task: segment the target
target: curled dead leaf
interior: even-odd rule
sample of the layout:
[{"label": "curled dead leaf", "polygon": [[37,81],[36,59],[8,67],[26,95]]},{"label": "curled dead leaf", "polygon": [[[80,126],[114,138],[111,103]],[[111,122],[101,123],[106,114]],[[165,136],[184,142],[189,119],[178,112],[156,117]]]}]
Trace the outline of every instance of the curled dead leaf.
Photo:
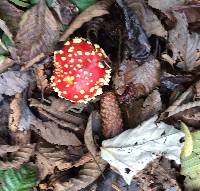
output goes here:
[{"label": "curled dead leaf", "polygon": [[63,35],[61,36],[60,41],[65,41],[74,31],[78,29],[85,23],[91,20],[92,18],[100,16],[107,14],[109,14],[108,9],[114,2],[114,0],[102,0],[100,1],[99,1],[95,4],[91,6],[84,11],[76,17],[74,21],[70,24],[69,28],[65,31]]}]

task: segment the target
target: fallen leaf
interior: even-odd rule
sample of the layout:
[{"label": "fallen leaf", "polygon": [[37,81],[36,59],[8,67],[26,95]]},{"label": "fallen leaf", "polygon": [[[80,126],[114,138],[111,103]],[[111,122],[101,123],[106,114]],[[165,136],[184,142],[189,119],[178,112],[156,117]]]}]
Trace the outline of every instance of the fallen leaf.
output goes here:
[{"label": "fallen leaf", "polygon": [[128,4],[126,5],[131,8],[138,17],[139,20],[143,28],[148,36],[150,36],[153,34],[162,37],[166,37],[167,33],[167,31],[165,30],[157,16],[155,15],[151,9],[147,7],[144,1],[145,0],[139,0],[141,1],[135,0],[126,0],[124,1]]},{"label": "fallen leaf", "polygon": [[72,2],[78,7],[80,11],[83,11],[97,2],[97,0],[71,0],[71,2]]},{"label": "fallen leaf", "polygon": [[[30,123],[33,117],[34,117],[27,105],[26,101],[23,94],[17,93],[14,98],[10,104],[10,112],[11,110],[9,117],[9,127],[10,133],[13,139],[13,141],[20,143],[28,143],[29,139],[30,139],[28,131],[30,127]],[[20,136],[20,140],[19,138]]]},{"label": "fallen leaf", "polygon": [[114,138],[103,141],[101,149],[101,155],[103,159],[109,162],[109,164],[119,170],[120,173],[128,184],[130,185],[133,176],[143,169],[144,169],[147,164],[160,156],[164,156],[172,160],[175,160],[179,165],[180,161],[180,155],[182,144],[180,143],[180,139],[185,136],[181,131],[176,129],[172,126],[166,124],[162,122],[157,124],[155,122],[158,116],[155,116],[142,123],[141,125],[134,129],[130,129],[126,131]]},{"label": "fallen leaf", "polygon": [[1,158],[4,154],[8,153],[15,152],[18,150],[19,150],[20,147],[18,146],[4,145],[0,145],[0,154]]},{"label": "fallen leaf", "polygon": [[63,35],[61,36],[60,41],[65,41],[72,33],[78,29],[85,23],[91,20],[92,18],[100,16],[107,14],[109,14],[108,9],[114,2],[114,0],[102,0],[100,1],[99,1],[95,4],[91,6],[85,10],[75,18],[73,22],[70,24],[69,28],[65,31]]},{"label": "fallen leaf", "polygon": [[69,25],[74,18],[78,13],[79,11],[77,7],[69,1],[63,0],[54,0],[51,5],[51,8],[53,8],[62,24]]},{"label": "fallen leaf", "polygon": [[166,1],[160,0],[148,0],[148,4],[152,7],[158,9],[162,11],[169,10],[169,9],[174,7],[178,5],[182,5],[187,1],[185,0],[164,0]]},{"label": "fallen leaf", "polygon": [[[56,170],[56,168],[60,170],[66,170],[71,168],[75,165],[76,167],[76,162],[78,161],[72,162],[70,160],[70,154],[66,152],[68,151],[65,149],[57,149],[53,147],[39,146],[36,153],[36,163],[39,169],[40,174],[40,178],[41,180],[45,178],[48,175],[50,175],[54,173],[54,170]],[[86,158],[86,162],[88,162]],[[91,161],[91,156],[90,159]]]},{"label": "fallen leaf", "polygon": [[84,120],[80,117],[73,114],[75,113],[68,113],[67,111],[67,107],[69,106],[66,100],[61,99],[57,99],[53,97],[49,97],[49,100],[51,100],[51,105],[49,106],[42,103],[35,99],[31,99],[30,102],[30,107],[36,107],[39,113],[45,116],[49,119],[62,126],[73,131],[78,131],[83,129],[84,127]]},{"label": "fallen leaf", "polygon": [[185,176],[184,185],[186,190],[199,190],[200,188],[199,173],[200,169],[198,163],[199,165],[200,160],[199,156],[200,152],[199,147],[200,131],[196,131],[196,132],[191,133],[192,138],[192,142],[193,146],[192,152],[189,156],[181,157],[181,174]]},{"label": "fallen leaf", "polygon": [[94,111],[90,114],[90,115],[88,119],[87,125],[84,133],[84,141],[87,148],[92,155],[95,156],[97,155],[97,145],[96,147],[95,142],[93,136],[93,125],[95,124],[94,121],[96,118],[100,118],[100,116],[98,112]]},{"label": "fallen leaf", "polygon": [[0,168],[1,170],[5,170],[11,168],[20,168],[21,165],[29,161],[31,156],[34,154],[35,146],[34,144],[29,144],[21,146],[21,148],[14,153],[13,152],[13,156],[12,159],[4,162],[5,161],[0,161]]},{"label": "fallen leaf", "polygon": [[41,91],[43,93],[45,89],[48,85],[48,82],[47,77],[44,70],[44,66],[43,65],[41,66],[36,68],[35,70],[35,74],[36,78],[37,86]]},{"label": "fallen leaf", "polygon": [[26,88],[33,79],[29,72],[12,71],[8,71],[0,75],[0,94],[3,94],[11,96],[21,92]]},{"label": "fallen leaf", "polygon": [[9,38],[12,43],[14,43],[13,40],[13,36],[9,29],[6,25],[5,21],[4,21],[0,19],[0,26],[1,30],[5,31],[4,32]]},{"label": "fallen leaf", "polygon": [[0,7],[0,17],[4,20],[5,20],[7,25],[12,32],[16,32],[16,30],[18,26],[20,19],[23,13],[23,11],[19,9],[12,4],[10,3],[6,0],[1,0]]},{"label": "fallen leaf", "polygon": [[34,127],[31,129],[37,132],[36,133],[40,134],[47,142],[54,144],[70,146],[70,145],[75,146],[80,146],[81,144],[81,143],[74,133],[67,131],[69,130],[59,128],[57,124],[53,122],[42,122],[41,120],[37,119],[33,119],[31,122],[31,123]]},{"label": "fallen leaf", "polygon": [[100,111],[102,123],[102,132],[105,138],[110,138],[114,137],[119,134],[123,131],[123,127],[122,116],[120,108],[118,103],[117,98],[113,92],[105,92],[103,96],[100,101]]},{"label": "fallen leaf", "polygon": [[126,61],[122,62],[119,68],[119,71],[114,78],[114,85],[116,92],[120,95],[122,95],[129,84],[136,86],[136,94],[138,90],[142,93],[138,93],[139,96],[144,95],[148,95],[155,87],[159,85],[160,81],[160,64],[157,59],[150,58],[150,59],[146,61],[141,65],[136,64],[132,61]]},{"label": "fallen leaf", "polygon": [[158,191],[156,190],[175,191],[180,191],[182,190],[179,185],[179,183],[177,180],[177,174],[180,172],[174,168],[172,168],[170,161],[165,158],[159,159],[161,158],[157,159],[156,159],[151,162],[139,173],[133,178],[133,182],[136,181],[138,186],[144,191],[149,190],[153,190]]},{"label": "fallen leaf", "polygon": [[200,63],[200,56],[199,52],[200,48],[200,35],[197,33],[193,32],[190,34],[188,30],[188,26],[187,19],[184,13],[173,12],[177,20],[177,23],[175,28],[169,31],[169,42],[170,47],[173,52],[173,59],[177,61],[178,61],[177,66],[178,67],[185,71],[193,71],[199,67]]},{"label": "fallen leaf", "polygon": [[19,57],[21,62],[20,64],[24,64],[24,63],[29,61],[36,57],[36,56],[42,52],[44,53],[48,53],[54,50],[54,46],[57,42],[59,37],[59,33],[57,23],[54,17],[50,11],[45,3],[45,1],[40,1],[40,3],[39,3],[33,7],[24,14],[20,23],[19,31],[18,32],[15,40],[17,49],[17,53]]},{"label": "fallen leaf", "polygon": [[[93,160],[83,165],[80,171],[79,172],[78,176],[74,178],[70,178],[69,180],[64,180],[66,181],[62,182],[58,180],[52,183],[55,191],[66,191],[64,190],[76,191],[80,190],[86,187],[92,183],[100,176],[102,172],[105,168],[107,163],[98,156],[96,156],[95,159],[95,161]],[[97,165],[96,163],[98,163],[98,167]]]},{"label": "fallen leaf", "polygon": [[2,73],[6,71],[6,70],[12,66],[13,66],[14,62],[13,60],[7,57],[1,55],[0,58],[0,73]]},{"label": "fallen leaf", "polygon": [[146,35],[139,23],[138,17],[135,15],[134,11],[129,8],[125,2],[121,0],[117,0],[117,2],[121,8],[123,12],[123,16],[125,21],[126,33],[126,37],[122,40],[124,40],[124,49],[126,53],[125,54],[127,58],[135,59],[140,61],[144,60],[148,58],[150,54],[150,50],[151,48]]}]

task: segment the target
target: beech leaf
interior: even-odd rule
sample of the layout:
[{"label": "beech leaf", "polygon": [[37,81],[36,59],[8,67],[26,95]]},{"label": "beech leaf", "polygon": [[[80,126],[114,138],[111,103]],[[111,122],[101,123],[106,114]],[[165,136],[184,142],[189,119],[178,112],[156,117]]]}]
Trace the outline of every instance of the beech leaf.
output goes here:
[{"label": "beech leaf", "polygon": [[20,27],[18,32],[16,36],[16,44],[18,51],[17,53],[22,63],[30,61],[42,52],[47,53],[53,51],[54,47],[54,44],[58,41],[59,33],[57,23],[54,17],[43,0],[41,2],[29,10],[24,14],[20,23]]},{"label": "beech leaf", "polygon": [[144,169],[147,164],[160,156],[164,156],[169,159],[174,160],[178,163],[180,163],[180,156],[182,145],[179,140],[185,135],[182,131],[176,129],[172,126],[166,124],[162,122],[157,124],[155,123],[158,116],[155,116],[144,122],[136,128],[125,131],[116,137],[114,138],[103,141],[101,149],[101,154],[102,158],[108,162],[112,166],[118,170],[128,184],[130,185],[133,176],[143,169]]}]

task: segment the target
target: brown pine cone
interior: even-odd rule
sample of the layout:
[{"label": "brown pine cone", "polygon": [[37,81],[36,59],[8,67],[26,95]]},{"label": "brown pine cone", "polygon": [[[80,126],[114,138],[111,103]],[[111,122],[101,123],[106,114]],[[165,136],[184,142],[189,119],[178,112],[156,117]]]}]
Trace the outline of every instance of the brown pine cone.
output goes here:
[{"label": "brown pine cone", "polygon": [[111,92],[106,92],[108,93],[105,93],[101,100],[100,105],[100,111],[102,122],[102,131],[105,138],[111,138],[119,134],[123,131],[122,126],[123,126],[121,112],[115,94]]}]

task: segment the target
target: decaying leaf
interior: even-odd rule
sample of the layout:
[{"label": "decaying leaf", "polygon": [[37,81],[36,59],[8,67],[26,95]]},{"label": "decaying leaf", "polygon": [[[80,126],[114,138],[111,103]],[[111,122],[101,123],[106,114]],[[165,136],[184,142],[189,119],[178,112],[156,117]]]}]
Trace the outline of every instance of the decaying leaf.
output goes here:
[{"label": "decaying leaf", "polygon": [[[148,95],[155,87],[159,85],[160,81],[160,63],[156,60],[152,58],[149,59],[151,60],[145,61],[142,65],[138,65],[132,61],[126,61],[122,62],[119,68],[119,72],[115,75],[114,80],[114,84],[116,92],[120,95],[122,95],[130,84],[134,85],[136,88],[135,92],[140,96],[143,95]],[[137,95],[136,98],[138,98]],[[142,92],[140,93],[137,92]]]},{"label": "decaying leaf", "polygon": [[165,158],[159,159],[161,158],[157,159],[156,159],[151,162],[139,173],[133,178],[133,182],[136,181],[138,186],[140,187],[140,191],[141,191],[141,189],[145,191],[148,190],[158,190],[175,191],[180,191],[182,190],[180,187],[176,178],[176,174],[179,173],[175,171],[175,168],[173,168],[172,169],[170,161]]},{"label": "decaying leaf", "polygon": [[35,71],[37,86],[43,93],[45,89],[48,85],[48,82],[47,77],[44,72],[44,67],[43,65],[41,66],[36,68]]},{"label": "decaying leaf", "polygon": [[97,146],[95,144],[93,136],[93,130],[94,120],[98,118],[100,118],[100,116],[98,112],[94,111],[90,114],[90,115],[88,119],[87,125],[85,130],[84,137],[84,141],[86,145],[87,148],[92,155],[95,156],[97,155]]},{"label": "decaying leaf", "polygon": [[7,153],[12,152],[17,152],[15,151],[19,150],[20,146],[16,146],[6,145],[0,145],[0,156],[1,156]]},{"label": "decaying leaf", "polygon": [[125,131],[121,134],[114,138],[103,141],[101,149],[101,155],[104,160],[108,161],[110,165],[118,169],[120,173],[128,184],[130,185],[133,176],[137,174],[141,170],[150,162],[160,156],[164,156],[172,160],[174,160],[178,163],[180,163],[180,155],[182,144],[180,143],[180,139],[185,136],[181,131],[176,129],[172,126],[166,124],[162,122],[157,124],[156,123],[157,116],[155,116],[144,122],[136,128]]},{"label": "decaying leaf", "polygon": [[131,10],[123,0],[116,0],[119,5],[122,9],[125,22],[126,32],[127,33],[126,36],[124,40],[124,44],[126,51],[126,57],[133,59],[140,60],[138,61],[144,60],[148,58],[150,54],[150,45],[148,41],[148,39],[144,31],[140,25],[139,22],[138,18],[133,11],[134,10]]},{"label": "decaying leaf", "polygon": [[[103,160],[102,160],[100,156],[96,156],[95,159],[95,161],[93,160],[83,165],[77,177],[75,178],[70,178],[69,180],[62,182],[58,180],[52,183],[55,191],[66,191],[64,190],[73,191],[77,191],[82,189],[88,186],[92,183],[99,177],[106,166],[106,162]],[[98,167],[97,165],[96,163],[98,163]],[[100,167],[101,169],[101,170],[99,169]]]},{"label": "decaying leaf", "polygon": [[169,32],[169,37],[170,47],[173,52],[173,59],[177,61],[179,61],[178,62],[177,66],[182,69],[186,71],[192,71],[198,68],[200,64],[200,56],[199,52],[200,48],[200,35],[197,33],[192,32],[191,34],[189,33],[187,19],[184,13],[182,13],[174,12],[175,18],[176,16],[177,22],[176,27],[170,31]]},{"label": "decaying leaf", "polygon": [[120,108],[118,103],[117,98],[113,92],[108,92],[104,94],[105,95],[101,98],[100,107],[100,111],[102,122],[102,132],[105,138],[110,138],[114,137],[119,134],[123,131],[122,126],[123,128],[122,116]]},{"label": "decaying leaf", "polygon": [[12,133],[14,133],[18,131],[25,131],[29,129],[31,119],[33,118],[33,115],[29,109],[27,105],[24,96],[23,98],[23,94],[17,93],[12,101],[10,105],[10,108],[11,112],[9,118],[9,128]]},{"label": "decaying leaf", "polygon": [[147,35],[149,36],[153,34],[162,37],[166,37],[167,33],[167,32],[162,25],[158,18],[153,12],[151,9],[146,6],[144,0],[139,0],[141,1],[135,0],[125,0],[126,4],[127,2],[128,7],[130,7],[135,13],[137,15],[140,22]]},{"label": "decaying leaf", "polygon": [[78,29],[85,23],[91,20],[92,18],[100,16],[107,14],[109,14],[108,10],[110,6],[111,6],[114,1],[115,0],[102,0],[100,1],[99,1],[95,4],[91,6],[84,11],[76,17],[74,21],[70,24],[69,28],[65,31],[63,35],[61,36],[60,41],[65,41],[74,31]]},{"label": "decaying leaf", "polygon": [[38,110],[38,112],[45,116],[49,119],[60,125],[62,125],[61,126],[74,131],[78,131],[84,128],[84,120],[80,117],[74,115],[67,112],[68,103],[66,100],[58,99],[57,99],[53,97],[49,97],[49,98],[51,101],[51,105],[49,106],[42,103],[35,99],[31,99],[30,102],[30,107],[36,107]]},{"label": "decaying leaf", "polygon": [[5,94],[11,96],[21,92],[29,85],[29,83],[33,81],[34,79],[30,74],[29,72],[12,71],[8,71],[2,74],[1,73],[0,80],[0,94]]},{"label": "decaying leaf", "polygon": [[174,8],[173,7],[178,5],[182,5],[188,0],[164,0],[166,1],[158,0],[148,0],[148,4],[152,7],[163,11],[168,10],[170,10],[170,8]]},{"label": "decaying leaf", "polygon": [[74,4],[67,0],[68,1],[64,0],[54,0],[51,5],[52,9],[53,8],[62,24],[69,25],[74,18],[78,13],[79,11],[78,9]]},{"label": "decaying leaf", "polygon": [[58,41],[59,33],[57,23],[54,17],[43,0],[42,1],[33,7],[24,14],[22,19],[20,23],[20,27],[15,40],[17,48],[17,52],[21,62],[20,64],[24,64],[24,63],[29,61],[36,57],[36,56],[42,52],[47,53],[53,51],[54,47],[54,44]]},{"label": "decaying leaf", "polygon": [[34,144],[29,144],[21,146],[21,148],[14,153],[14,156],[13,156],[11,161],[0,161],[0,168],[1,170],[5,170],[11,168],[20,168],[21,165],[29,161],[30,157],[34,154],[35,146]]},{"label": "decaying leaf", "polygon": [[37,119],[33,119],[31,122],[31,123],[34,127],[31,129],[33,130],[40,135],[48,142],[53,144],[64,145],[70,146],[68,145],[76,146],[80,146],[81,144],[81,143],[74,133],[67,131],[69,130],[59,128],[57,124],[53,122],[42,122],[41,120]]},{"label": "decaying leaf", "polygon": [[4,72],[10,67],[14,64],[14,61],[11,59],[7,57],[1,56],[0,57],[0,73],[3,73]]},{"label": "decaying leaf", "polygon": [[10,3],[6,0],[1,0],[0,7],[0,16],[2,19],[6,21],[6,23],[11,31],[14,32],[16,32],[16,29],[20,20],[21,15],[22,17],[23,11],[17,8],[17,7]]},{"label": "decaying leaf", "polygon": [[[184,181],[185,189],[189,191],[199,190],[200,189],[200,185],[199,174],[200,169],[199,165],[200,161],[199,154],[200,156],[200,140],[200,131],[196,131],[196,132],[191,133],[192,138],[192,142],[193,146],[192,153],[188,156],[182,157],[181,160],[181,174],[187,177],[185,179]],[[186,149],[188,149],[187,147]]]}]

